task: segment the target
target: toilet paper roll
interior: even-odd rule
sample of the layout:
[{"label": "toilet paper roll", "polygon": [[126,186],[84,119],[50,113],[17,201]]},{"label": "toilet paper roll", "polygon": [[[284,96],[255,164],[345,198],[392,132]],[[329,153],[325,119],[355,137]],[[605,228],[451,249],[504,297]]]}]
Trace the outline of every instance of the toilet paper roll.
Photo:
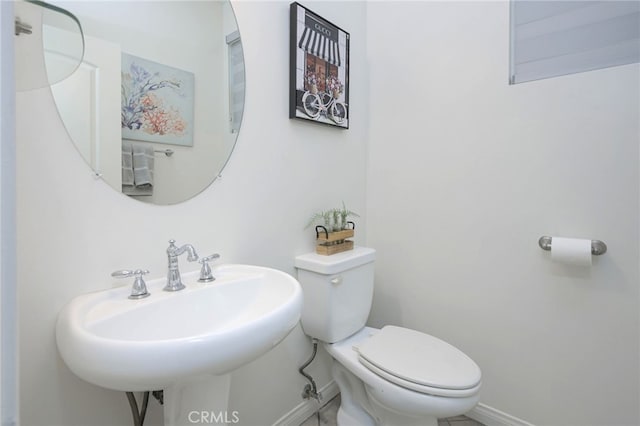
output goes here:
[{"label": "toilet paper roll", "polygon": [[592,240],[571,238],[552,237],[551,244],[551,257],[554,262],[562,263],[579,266],[592,266],[591,241]]}]

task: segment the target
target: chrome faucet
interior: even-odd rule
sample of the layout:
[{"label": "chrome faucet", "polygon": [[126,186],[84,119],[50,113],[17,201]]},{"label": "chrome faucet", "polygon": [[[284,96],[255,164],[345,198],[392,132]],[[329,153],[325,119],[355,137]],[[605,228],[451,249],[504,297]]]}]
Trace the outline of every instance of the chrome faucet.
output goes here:
[{"label": "chrome faucet", "polygon": [[169,240],[169,246],[166,251],[168,258],[168,269],[167,282],[163,290],[166,291],[178,291],[184,289],[185,287],[181,280],[180,273],[178,267],[178,257],[186,251],[188,254],[187,260],[191,262],[198,260],[198,255],[191,244],[186,244],[178,248],[175,244],[175,240]]}]

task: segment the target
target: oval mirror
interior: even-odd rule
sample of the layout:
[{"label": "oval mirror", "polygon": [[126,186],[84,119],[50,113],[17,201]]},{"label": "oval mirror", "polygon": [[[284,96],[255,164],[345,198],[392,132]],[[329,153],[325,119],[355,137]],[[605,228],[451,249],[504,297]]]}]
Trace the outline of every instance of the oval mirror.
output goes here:
[{"label": "oval mirror", "polygon": [[[54,1],[55,5],[70,11],[80,20],[85,40],[85,53],[80,66],[69,78],[51,86],[56,105],[66,128],[77,149],[92,169],[117,191],[140,201],[164,205],[182,202],[201,192],[219,176],[233,150],[241,124],[244,106],[244,60],[238,27],[229,1],[185,1],[124,2],[104,1]],[[47,71],[56,69],[56,58],[47,62]],[[60,30],[60,42],[64,42],[64,31]],[[56,37],[55,32],[48,31],[47,37]],[[51,45],[59,40],[50,40]]]}]

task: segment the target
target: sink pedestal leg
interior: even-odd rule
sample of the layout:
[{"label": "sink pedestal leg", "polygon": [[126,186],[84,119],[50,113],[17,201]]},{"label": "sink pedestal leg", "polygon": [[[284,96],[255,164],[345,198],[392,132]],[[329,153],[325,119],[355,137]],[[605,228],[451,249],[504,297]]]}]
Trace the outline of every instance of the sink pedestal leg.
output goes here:
[{"label": "sink pedestal leg", "polygon": [[222,425],[237,423],[239,419],[238,413],[228,411],[228,402],[230,383],[230,374],[219,376],[207,375],[186,379],[171,386],[164,390],[164,426],[191,426],[199,424]]}]

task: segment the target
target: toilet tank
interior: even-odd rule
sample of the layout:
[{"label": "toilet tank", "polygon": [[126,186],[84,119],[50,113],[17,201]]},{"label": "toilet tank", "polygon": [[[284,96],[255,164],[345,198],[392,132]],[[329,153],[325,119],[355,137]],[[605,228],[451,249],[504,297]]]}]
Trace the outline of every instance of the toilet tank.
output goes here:
[{"label": "toilet tank", "polygon": [[334,343],[352,335],[364,327],[371,309],[374,283],[374,270],[375,250],[370,248],[356,247],[352,250],[328,256],[310,253],[295,257],[298,279],[303,291],[303,305],[301,321],[305,334],[325,342]]}]

